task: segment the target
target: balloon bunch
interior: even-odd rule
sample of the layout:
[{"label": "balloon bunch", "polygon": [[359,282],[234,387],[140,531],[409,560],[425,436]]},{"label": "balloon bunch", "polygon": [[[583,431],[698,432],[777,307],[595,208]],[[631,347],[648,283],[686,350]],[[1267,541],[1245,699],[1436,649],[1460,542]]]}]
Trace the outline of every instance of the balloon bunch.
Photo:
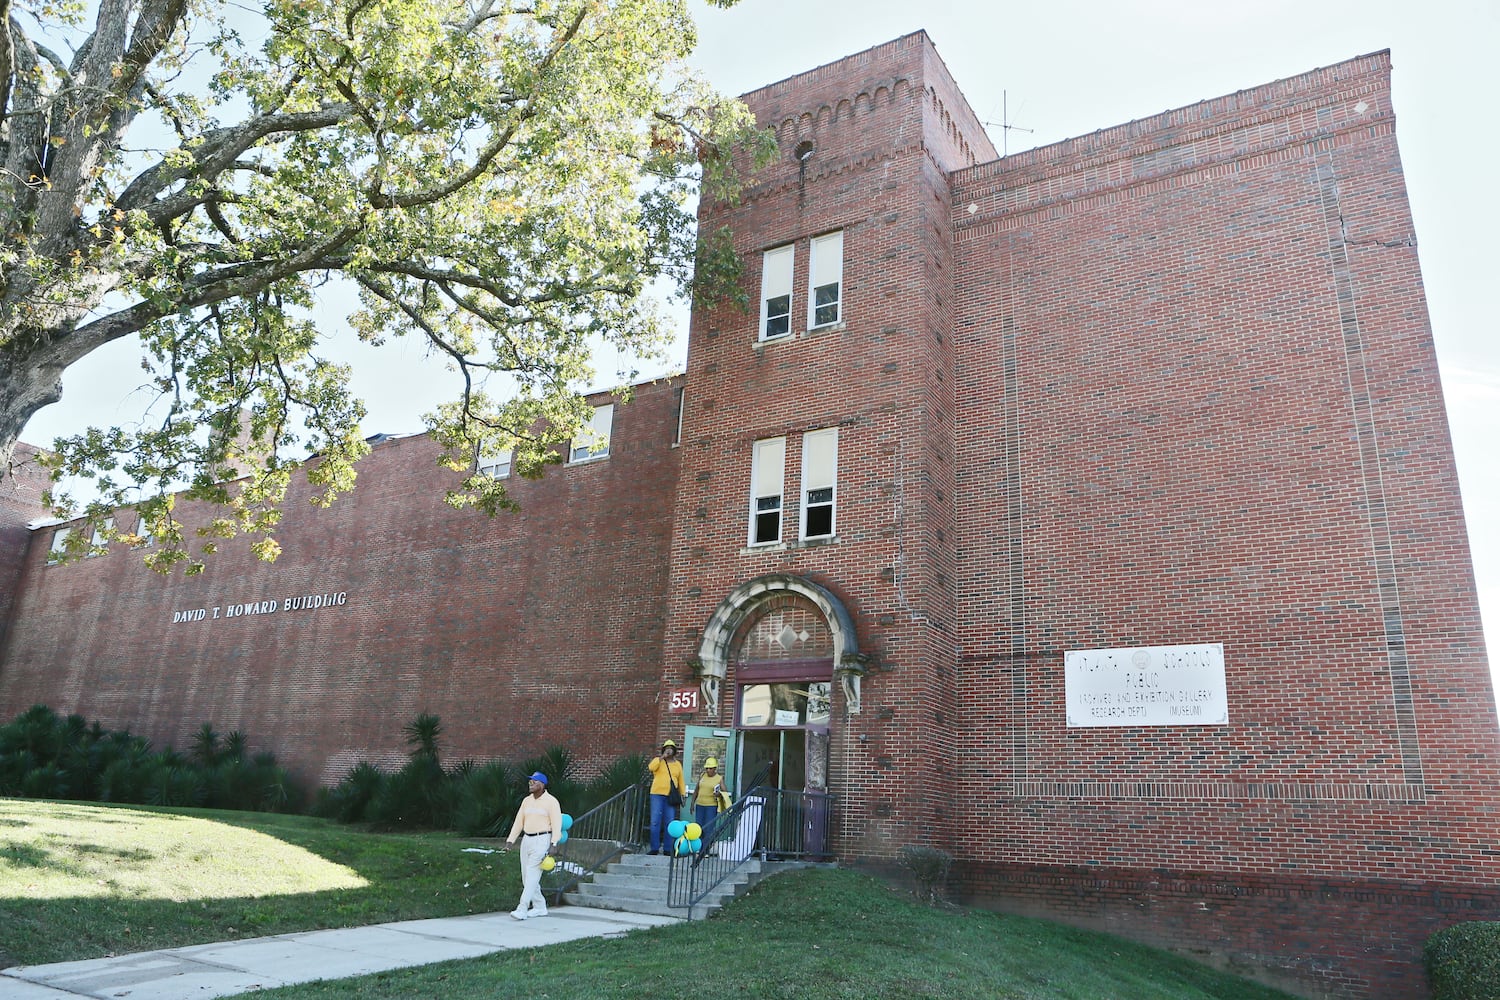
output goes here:
[{"label": "balloon bunch", "polygon": [[697,822],[685,823],[679,819],[670,823],[667,828],[668,835],[674,839],[674,852],[678,857],[697,852],[701,849],[702,828]]},{"label": "balloon bunch", "polygon": [[[573,818],[564,812],[561,816],[561,824],[562,830],[557,839],[557,844],[561,845],[567,841],[569,834],[568,832],[573,824]],[[550,854],[544,857],[540,863],[541,870],[545,872],[552,871],[557,865],[556,859]]]}]

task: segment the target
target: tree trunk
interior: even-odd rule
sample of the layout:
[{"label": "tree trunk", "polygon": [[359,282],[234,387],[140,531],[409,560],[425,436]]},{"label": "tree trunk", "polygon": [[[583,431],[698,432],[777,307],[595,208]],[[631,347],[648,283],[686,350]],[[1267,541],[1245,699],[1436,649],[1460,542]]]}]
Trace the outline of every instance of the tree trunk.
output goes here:
[{"label": "tree trunk", "polygon": [[[62,374],[66,366],[61,361],[51,362],[37,355],[47,352],[19,352],[13,342],[8,349],[0,350],[0,484],[11,476],[11,461],[15,446],[31,417],[44,407],[59,400],[62,395]],[[50,442],[30,442],[42,448]]]}]

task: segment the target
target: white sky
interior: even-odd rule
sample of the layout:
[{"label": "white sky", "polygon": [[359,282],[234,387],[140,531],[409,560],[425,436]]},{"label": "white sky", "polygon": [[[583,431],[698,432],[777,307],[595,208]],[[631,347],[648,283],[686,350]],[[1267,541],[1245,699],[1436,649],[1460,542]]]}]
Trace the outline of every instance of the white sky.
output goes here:
[{"label": "white sky", "polygon": [[[1018,131],[990,130],[995,145],[1015,153],[1384,49],[1391,49],[1397,129],[1464,497],[1482,609],[1492,631],[1500,628],[1500,528],[1495,518],[1500,486],[1500,350],[1489,292],[1500,274],[1500,205],[1492,181],[1500,172],[1500,132],[1486,108],[1498,91],[1490,66],[1500,50],[1500,5],[1493,0],[1263,0],[1249,5],[1207,0],[1060,0],[1026,5],[987,0],[926,5],[900,0],[748,0],[723,12],[693,0],[701,39],[693,61],[720,91],[744,93],[918,29],[926,30],[980,119],[999,123],[1006,114]],[[420,415],[451,390],[440,364],[423,360],[419,348],[397,344],[377,350],[353,344],[358,386],[370,408],[367,431],[396,433],[420,430]],[[118,372],[134,368],[139,353],[129,343],[98,354],[65,377],[65,399],[33,419],[22,439],[39,445],[92,424],[129,424],[140,418],[143,399],[129,394]]]}]

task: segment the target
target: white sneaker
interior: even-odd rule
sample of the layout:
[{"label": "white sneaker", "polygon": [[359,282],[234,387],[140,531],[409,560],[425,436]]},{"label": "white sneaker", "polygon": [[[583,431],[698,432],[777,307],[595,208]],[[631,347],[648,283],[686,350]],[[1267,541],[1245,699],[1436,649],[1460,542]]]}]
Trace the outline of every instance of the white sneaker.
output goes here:
[{"label": "white sneaker", "polygon": [[544,917],[548,915],[548,911],[545,909],[534,909],[527,915],[530,917]]},{"label": "white sneaker", "polygon": [[528,914],[519,910],[510,912],[510,916],[514,919],[519,920],[527,920]]}]

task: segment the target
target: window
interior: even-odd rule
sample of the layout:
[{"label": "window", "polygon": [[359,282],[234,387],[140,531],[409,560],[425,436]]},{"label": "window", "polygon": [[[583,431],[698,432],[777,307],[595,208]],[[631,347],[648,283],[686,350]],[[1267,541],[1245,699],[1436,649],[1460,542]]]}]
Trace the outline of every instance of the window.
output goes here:
[{"label": "window", "polygon": [[487,476],[493,479],[501,479],[510,476],[513,456],[513,449],[507,448],[490,455],[481,455],[478,461],[476,470],[478,474]]},{"label": "window", "polygon": [[761,323],[761,339],[769,339],[790,333],[790,319],[794,253],[792,246],[786,246],[765,252],[763,262],[762,310]]},{"label": "window", "polygon": [[108,542],[106,532],[112,532],[114,528],[114,517],[110,516],[105,518],[101,526],[93,531],[91,539],[91,545],[96,548],[106,546]]},{"label": "window", "polygon": [[801,538],[830,537],[834,535],[834,523],[838,438],[837,427],[806,432],[803,437]]},{"label": "window", "polygon": [[573,441],[569,462],[575,463],[608,457],[610,450],[610,438],[612,427],[613,403],[594,407],[591,423],[580,432],[580,436]]},{"label": "window", "polygon": [[810,247],[809,278],[809,328],[821,327],[838,323],[842,317],[841,306],[843,233],[836,232],[812,240]]},{"label": "window", "polygon": [[48,564],[54,564],[60,562],[66,552],[67,542],[73,530],[71,527],[59,527],[53,533],[47,559]]},{"label": "window", "polygon": [[781,525],[785,455],[785,438],[779,437],[755,441],[752,452],[750,545],[763,545],[781,541]]},{"label": "window", "polygon": [[144,548],[153,546],[155,540],[149,530],[149,524],[145,516],[141,514],[138,518],[132,535],[139,540],[129,542],[134,548]]},{"label": "window", "polygon": [[685,407],[685,387],[678,387],[675,392],[676,424],[672,445],[674,447],[679,446],[681,442]]},{"label": "window", "polygon": [[832,683],[824,682],[764,683],[741,685],[739,721],[743,728],[780,728],[828,725],[830,715]]}]

